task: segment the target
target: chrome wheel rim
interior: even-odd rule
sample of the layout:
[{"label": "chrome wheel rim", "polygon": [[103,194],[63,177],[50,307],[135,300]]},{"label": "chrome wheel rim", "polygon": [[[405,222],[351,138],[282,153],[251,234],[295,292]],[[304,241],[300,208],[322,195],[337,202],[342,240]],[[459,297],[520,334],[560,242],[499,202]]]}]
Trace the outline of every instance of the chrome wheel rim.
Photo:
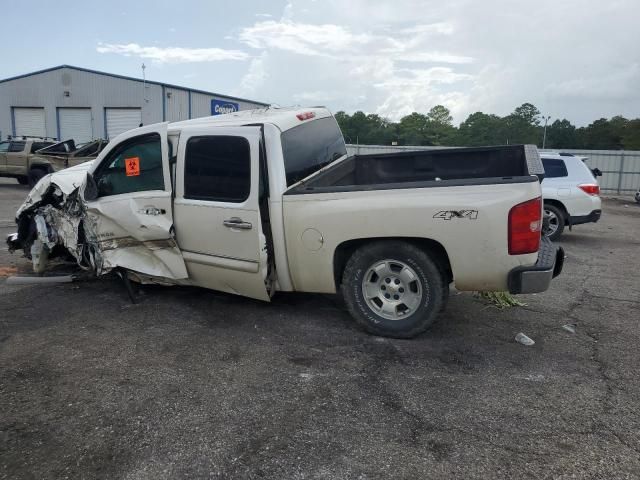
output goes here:
[{"label": "chrome wheel rim", "polygon": [[559,219],[553,211],[544,209],[545,215],[547,215],[549,219],[548,226],[545,231],[545,236],[551,236],[558,230],[559,226]]},{"label": "chrome wheel rim", "polygon": [[420,306],[423,296],[423,290],[418,276],[413,268],[401,261],[388,259],[376,262],[367,269],[362,282],[362,292],[368,307],[379,316],[389,320],[402,320],[414,314]]}]

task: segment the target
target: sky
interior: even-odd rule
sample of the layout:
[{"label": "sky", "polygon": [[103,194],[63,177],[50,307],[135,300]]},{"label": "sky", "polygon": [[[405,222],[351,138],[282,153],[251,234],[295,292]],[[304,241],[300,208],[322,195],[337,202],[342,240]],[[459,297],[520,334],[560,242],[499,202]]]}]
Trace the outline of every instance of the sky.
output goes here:
[{"label": "sky", "polygon": [[414,111],[425,113],[439,103],[450,109],[457,124],[476,111],[506,115],[523,102],[531,102],[550,119],[566,118],[579,127],[601,117],[621,115],[631,118],[640,117],[640,0],[328,0],[144,1],[3,0],[3,12],[28,17],[28,21],[3,21],[4,48],[0,79],[62,64],[141,78],[144,62],[148,79],[281,105],[325,105],[335,111],[376,113],[395,121]]}]

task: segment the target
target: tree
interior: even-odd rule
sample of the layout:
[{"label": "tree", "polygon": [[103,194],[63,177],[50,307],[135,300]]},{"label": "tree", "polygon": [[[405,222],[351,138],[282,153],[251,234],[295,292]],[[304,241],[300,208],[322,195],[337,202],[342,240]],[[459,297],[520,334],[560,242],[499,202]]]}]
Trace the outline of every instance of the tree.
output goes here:
[{"label": "tree", "polygon": [[426,115],[415,112],[401,119],[398,126],[398,131],[399,141],[404,145],[433,145],[427,139],[427,133],[429,124],[429,120]]},{"label": "tree", "polygon": [[540,122],[539,118],[540,112],[535,106],[529,103],[525,103],[515,109],[513,113],[504,118],[506,130],[507,143],[512,144],[536,144],[541,143],[540,132],[538,127]]},{"label": "tree", "polygon": [[452,124],[453,119],[448,109],[441,105],[435,105],[426,115],[415,112],[402,118],[398,126],[398,134],[400,142],[404,145],[454,145],[456,138],[456,129]]},{"label": "tree", "polygon": [[625,131],[623,135],[622,142],[624,149],[631,150],[640,150],[640,118],[638,119],[630,120],[627,124]]},{"label": "tree", "polygon": [[454,145],[457,139],[457,131],[452,122],[453,118],[447,108],[441,105],[436,105],[426,114],[428,121],[426,134],[426,138],[429,143],[433,145],[445,145],[449,146]]},{"label": "tree", "polygon": [[[379,115],[357,111],[351,115],[342,111],[336,112],[335,117],[348,143],[373,144],[390,145],[393,141],[403,145],[478,146],[508,144],[542,144],[543,134],[539,111],[532,103],[525,103],[515,108],[512,113],[502,118],[496,115],[477,112],[470,115],[457,128],[453,125],[450,111],[442,105],[436,105],[426,113],[414,112],[404,117],[398,122],[392,122]],[[640,118],[629,120],[621,116],[616,116],[610,119],[602,118],[595,121],[586,127],[577,128],[567,119],[557,119],[547,127],[547,147],[558,149],[585,148],[590,149],[640,149]]]},{"label": "tree", "polygon": [[529,103],[525,103],[515,109],[511,116],[520,119],[527,124],[536,126],[540,124],[540,120],[538,117],[540,116],[540,112],[533,104]]},{"label": "tree", "polygon": [[463,122],[460,125],[458,133],[458,144],[466,146],[480,146],[504,144],[506,138],[504,132],[504,123],[502,119],[496,115],[489,115],[482,112],[477,112],[472,114]]},{"label": "tree", "polygon": [[628,123],[627,119],[621,116],[617,116],[609,120],[605,118],[598,119],[586,127],[581,129],[579,133],[581,135],[584,148],[591,149],[616,150],[623,148],[623,138]]},{"label": "tree", "polygon": [[427,119],[439,125],[448,126],[452,126],[452,122],[453,118],[450,113],[449,109],[441,105],[436,105],[430,109],[430,110],[427,114]]},{"label": "tree", "polygon": [[350,116],[341,110],[334,115],[342,131],[347,143],[374,144],[390,144],[396,137],[396,125],[392,123],[388,120],[376,114],[366,114],[360,110]]},{"label": "tree", "polygon": [[547,148],[563,149],[578,148],[578,136],[576,132],[576,127],[570,123],[566,118],[562,120],[555,120],[552,124],[547,127],[546,146]]}]

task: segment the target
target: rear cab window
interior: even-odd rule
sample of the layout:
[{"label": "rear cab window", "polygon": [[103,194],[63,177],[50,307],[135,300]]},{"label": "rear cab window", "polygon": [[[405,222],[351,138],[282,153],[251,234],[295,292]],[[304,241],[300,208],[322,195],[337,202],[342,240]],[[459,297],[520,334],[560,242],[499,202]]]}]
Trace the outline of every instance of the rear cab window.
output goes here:
[{"label": "rear cab window", "polygon": [[33,142],[30,151],[30,153],[34,153],[41,149],[45,148],[53,144],[52,142]]},{"label": "rear cab window", "polygon": [[12,141],[9,146],[8,152],[21,152],[24,150],[26,143],[25,141]]},{"label": "rear cab window", "polygon": [[560,159],[542,158],[542,162],[544,167],[545,173],[545,178],[554,178],[567,177],[568,173],[566,165],[564,160]]},{"label": "rear cab window", "polygon": [[284,132],[281,137],[287,186],[292,185],[314,173],[346,154],[346,147],[342,134],[336,121],[332,116],[307,122]]},{"label": "rear cab window", "polygon": [[5,152],[7,152],[9,148],[10,142],[6,141],[4,142],[0,142],[0,153]]}]

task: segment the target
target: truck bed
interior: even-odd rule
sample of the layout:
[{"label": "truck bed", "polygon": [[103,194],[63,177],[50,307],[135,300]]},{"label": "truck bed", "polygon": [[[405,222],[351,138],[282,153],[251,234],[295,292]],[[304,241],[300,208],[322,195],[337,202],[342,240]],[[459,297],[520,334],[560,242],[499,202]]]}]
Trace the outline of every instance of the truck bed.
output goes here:
[{"label": "truck bed", "polygon": [[350,156],[342,161],[328,167],[318,174],[288,191],[287,194],[296,194],[361,190],[426,187],[430,186],[441,187],[448,186],[527,182],[537,180],[530,176],[536,174],[542,179],[543,170],[535,147],[521,145],[509,146],[467,148],[453,148]]}]

